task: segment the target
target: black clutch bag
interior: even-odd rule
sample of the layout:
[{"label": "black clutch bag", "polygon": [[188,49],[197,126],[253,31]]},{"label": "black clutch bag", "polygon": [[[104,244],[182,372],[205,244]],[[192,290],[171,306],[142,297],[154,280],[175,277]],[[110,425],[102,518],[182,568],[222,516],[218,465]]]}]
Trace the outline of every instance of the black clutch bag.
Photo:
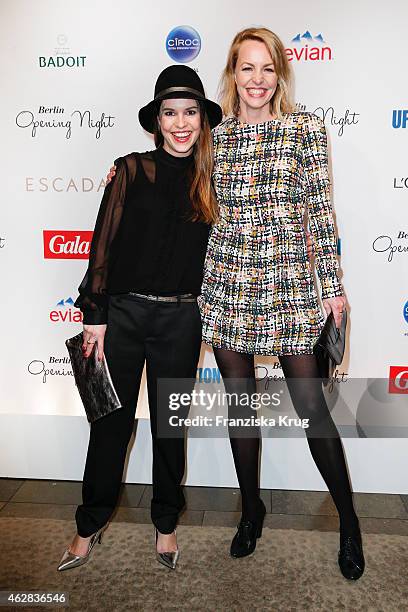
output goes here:
[{"label": "black clutch bag", "polygon": [[347,312],[344,308],[340,328],[336,328],[334,317],[332,312],[328,315],[325,324],[319,337],[314,346],[313,351],[317,359],[320,376],[326,386],[328,380],[332,375],[335,366],[341,363],[344,355],[345,345],[345,339],[347,320]]},{"label": "black clutch bag", "polygon": [[90,356],[86,358],[82,354],[83,332],[65,341],[70,356],[72,368],[75,380],[86,414],[88,421],[92,422],[120,408],[121,404],[113,385],[106,360],[104,355],[102,361],[98,360],[95,346]]}]

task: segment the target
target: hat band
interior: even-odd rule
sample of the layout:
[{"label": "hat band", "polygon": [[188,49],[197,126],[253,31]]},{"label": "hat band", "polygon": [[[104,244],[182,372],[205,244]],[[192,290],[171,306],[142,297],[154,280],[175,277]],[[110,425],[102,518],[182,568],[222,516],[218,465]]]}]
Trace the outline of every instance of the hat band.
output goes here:
[{"label": "hat band", "polygon": [[187,87],[171,87],[161,91],[155,96],[155,100],[166,97],[169,94],[176,92],[186,92],[194,95],[199,97],[201,99],[205,99],[205,95],[201,92],[195,89]]}]

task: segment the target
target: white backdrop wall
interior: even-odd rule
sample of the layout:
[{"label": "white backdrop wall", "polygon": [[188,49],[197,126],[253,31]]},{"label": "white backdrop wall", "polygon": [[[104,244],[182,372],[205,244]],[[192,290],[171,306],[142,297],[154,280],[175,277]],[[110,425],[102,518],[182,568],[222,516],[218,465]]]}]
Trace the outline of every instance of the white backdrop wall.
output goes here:
[{"label": "white backdrop wall", "polygon": [[[408,409],[408,297],[407,276],[408,246],[407,179],[408,95],[405,46],[408,6],[405,0],[342,2],[292,0],[290,5],[259,0],[190,1],[142,3],[129,0],[88,2],[53,0],[3,0],[0,6],[2,109],[1,115],[3,191],[0,219],[1,316],[2,326],[0,421],[0,476],[81,479],[89,429],[73,379],[64,340],[81,330],[81,313],[72,306],[88,261],[74,252],[61,257],[62,244],[89,242],[104,187],[104,178],[113,159],[128,152],[153,148],[152,140],[138,125],[137,110],[151,98],[158,72],[175,61],[167,53],[166,38],[177,25],[196,29],[201,41],[198,55],[188,63],[202,78],[208,95],[214,98],[230,42],[238,29],[261,24],[277,32],[286,45],[295,76],[297,103],[324,118],[330,142],[336,216],[341,249],[342,278],[349,302],[351,323],[347,353],[338,373],[339,378],[365,380],[362,397],[372,379],[381,379],[394,392],[380,401],[382,411]],[[345,439],[354,490],[408,493],[406,439]],[[261,484],[266,487],[325,489],[303,440],[264,440]],[[188,482],[192,484],[237,485],[227,440],[193,440],[189,442]],[[128,481],[150,481],[150,445],[148,421],[141,419],[126,477]],[[200,367],[211,370],[216,366],[211,351],[203,346]],[[146,393],[143,385],[138,407],[138,417],[148,416]],[[257,360],[270,374],[281,374],[271,359]]]}]

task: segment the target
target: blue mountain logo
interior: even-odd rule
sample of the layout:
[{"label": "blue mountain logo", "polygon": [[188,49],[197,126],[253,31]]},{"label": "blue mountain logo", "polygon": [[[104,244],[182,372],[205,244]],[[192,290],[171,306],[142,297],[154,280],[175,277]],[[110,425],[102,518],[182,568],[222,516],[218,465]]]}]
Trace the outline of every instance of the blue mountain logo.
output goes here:
[{"label": "blue mountain logo", "polygon": [[70,297],[66,299],[61,299],[57,304],[57,306],[66,306],[70,307],[74,305],[74,302],[72,298]]},{"label": "blue mountain logo", "polygon": [[312,35],[308,30],[301,35],[300,33],[293,38],[291,42],[300,43],[305,42],[309,42],[315,40],[321,43],[325,42],[323,37],[321,33],[315,36],[312,36]]}]

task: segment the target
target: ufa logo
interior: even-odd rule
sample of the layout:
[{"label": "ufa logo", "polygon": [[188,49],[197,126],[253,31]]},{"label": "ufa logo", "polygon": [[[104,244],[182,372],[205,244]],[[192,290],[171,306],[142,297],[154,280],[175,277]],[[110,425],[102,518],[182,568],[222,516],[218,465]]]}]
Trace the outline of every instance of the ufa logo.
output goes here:
[{"label": "ufa logo", "polygon": [[406,109],[402,109],[404,110],[398,109],[400,110],[393,110],[392,113],[392,127],[396,129],[401,128],[406,128],[408,124],[408,110]]},{"label": "ufa logo", "polygon": [[408,394],[408,366],[390,366],[389,383],[389,393]]},{"label": "ufa logo", "polygon": [[44,258],[49,259],[88,259],[93,232],[91,231],[67,231],[43,230],[44,254]]},{"label": "ufa logo", "polygon": [[189,26],[176,26],[168,35],[166,41],[166,50],[171,59],[179,63],[186,63],[190,62],[197,57],[200,52],[201,46],[201,40],[197,31],[193,28]]}]

